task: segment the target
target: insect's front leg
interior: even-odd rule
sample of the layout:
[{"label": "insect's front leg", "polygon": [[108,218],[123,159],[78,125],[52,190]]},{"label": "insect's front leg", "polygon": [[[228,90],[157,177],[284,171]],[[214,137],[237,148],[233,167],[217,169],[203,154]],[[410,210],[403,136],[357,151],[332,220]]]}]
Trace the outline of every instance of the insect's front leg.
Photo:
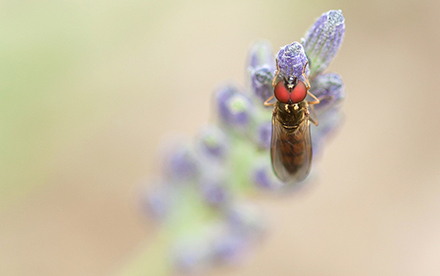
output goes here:
[{"label": "insect's front leg", "polygon": [[321,102],[319,98],[318,98],[313,94],[311,92],[307,91],[307,94],[311,96],[314,100],[315,101],[311,101],[307,103],[311,106],[317,104],[319,104]]},{"label": "insect's front leg", "polygon": [[306,87],[307,91],[309,90],[311,86],[310,85],[309,81],[305,74],[305,70],[307,65],[308,65],[308,61],[306,61],[305,65],[303,67],[303,71],[302,76],[303,76],[305,81],[304,83]]},{"label": "insect's front leg", "polygon": [[274,103],[270,103],[269,101],[274,98],[274,95],[271,96],[271,97],[267,99],[264,103],[264,106],[272,106],[276,104]]},{"label": "insect's front leg", "polygon": [[272,85],[275,89],[275,87],[277,83],[276,81],[277,81],[280,70],[278,63],[278,59],[276,59],[276,62],[277,70],[272,82]]}]

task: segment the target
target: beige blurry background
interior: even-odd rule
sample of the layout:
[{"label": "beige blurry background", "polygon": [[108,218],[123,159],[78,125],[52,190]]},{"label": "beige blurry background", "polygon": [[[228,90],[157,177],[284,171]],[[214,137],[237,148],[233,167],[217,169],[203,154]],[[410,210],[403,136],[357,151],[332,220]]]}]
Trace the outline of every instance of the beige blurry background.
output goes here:
[{"label": "beige blurry background", "polygon": [[143,178],[157,170],[157,146],[164,135],[171,132],[182,132],[191,136],[212,117],[211,92],[223,80],[233,79],[243,84],[247,49],[251,42],[265,37],[277,48],[300,38],[318,15],[330,9],[342,9],[346,19],[346,37],[339,55],[329,69],[343,76],[349,94],[345,105],[346,123],[319,164],[321,171],[318,183],[303,193],[285,198],[264,198],[258,201],[272,221],[269,236],[240,269],[217,269],[215,275],[440,275],[440,172],[439,120],[440,5],[438,1],[211,1],[1,1],[0,7],[0,275],[106,275],[123,268],[154,235],[152,228],[139,211],[139,184]]}]

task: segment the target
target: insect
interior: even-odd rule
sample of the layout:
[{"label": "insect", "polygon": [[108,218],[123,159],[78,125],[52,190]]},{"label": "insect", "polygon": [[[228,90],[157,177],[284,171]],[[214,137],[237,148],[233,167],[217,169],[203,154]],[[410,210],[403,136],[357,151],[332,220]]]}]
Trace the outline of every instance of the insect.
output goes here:
[{"label": "insect", "polygon": [[[304,78],[304,82],[292,75],[285,77],[279,77],[280,70],[277,58],[277,70],[272,85],[274,89],[274,94],[263,104],[266,106],[274,106],[272,121],[271,148],[271,161],[274,172],[279,179],[284,182],[298,182],[303,180],[307,177],[311,166],[312,152],[310,128],[310,122],[318,126],[318,121],[310,116],[310,110],[314,111],[313,106],[321,101],[309,91],[310,85],[305,73],[308,62],[304,64],[302,75]],[[308,94],[315,100],[311,101],[305,100]],[[274,96],[278,100],[274,103],[268,103]]]}]

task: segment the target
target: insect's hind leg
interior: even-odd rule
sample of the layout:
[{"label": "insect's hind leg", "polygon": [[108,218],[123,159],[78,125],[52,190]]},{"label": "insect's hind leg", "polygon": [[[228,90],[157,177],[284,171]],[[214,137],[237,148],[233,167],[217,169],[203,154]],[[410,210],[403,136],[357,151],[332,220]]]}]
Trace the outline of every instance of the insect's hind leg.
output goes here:
[{"label": "insect's hind leg", "polygon": [[309,120],[316,126],[318,126],[318,121],[315,110],[313,105],[310,105],[310,108],[312,112],[313,116],[314,117],[310,116],[309,115]]}]

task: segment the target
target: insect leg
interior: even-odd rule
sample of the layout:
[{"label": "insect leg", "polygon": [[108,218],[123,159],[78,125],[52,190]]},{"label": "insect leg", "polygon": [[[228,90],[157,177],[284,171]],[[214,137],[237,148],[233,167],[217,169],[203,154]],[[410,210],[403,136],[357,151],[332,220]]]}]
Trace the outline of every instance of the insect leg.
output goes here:
[{"label": "insect leg", "polygon": [[314,95],[310,92],[308,90],[307,93],[315,100],[307,103],[310,105],[320,104],[318,103],[320,103],[320,99],[319,99]]},{"label": "insect leg", "polygon": [[307,65],[308,65],[308,61],[306,61],[305,65],[303,67],[303,72],[302,74],[305,80],[305,84],[307,91],[310,89],[310,84],[308,79],[305,74],[305,70]]},{"label": "insect leg", "polygon": [[276,82],[277,78],[278,80],[279,71],[280,71],[278,63],[278,59],[276,59],[276,63],[277,69],[276,73],[272,82],[272,86],[275,87],[277,83]]},{"label": "insect leg", "polygon": [[315,110],[313,105],[310,105],[310,108],[312,112],[313,116],[314,117],[310,116],[309,119],[315,126],[318,126],[318,121]]},{"label": "insect leg", "polygon": [[271,96],[271,97],[267,99],[264,103],[264,106],[272,106],[276,104],[274,103],[270,103],[268,102],[274,98],[274,95]]}]

